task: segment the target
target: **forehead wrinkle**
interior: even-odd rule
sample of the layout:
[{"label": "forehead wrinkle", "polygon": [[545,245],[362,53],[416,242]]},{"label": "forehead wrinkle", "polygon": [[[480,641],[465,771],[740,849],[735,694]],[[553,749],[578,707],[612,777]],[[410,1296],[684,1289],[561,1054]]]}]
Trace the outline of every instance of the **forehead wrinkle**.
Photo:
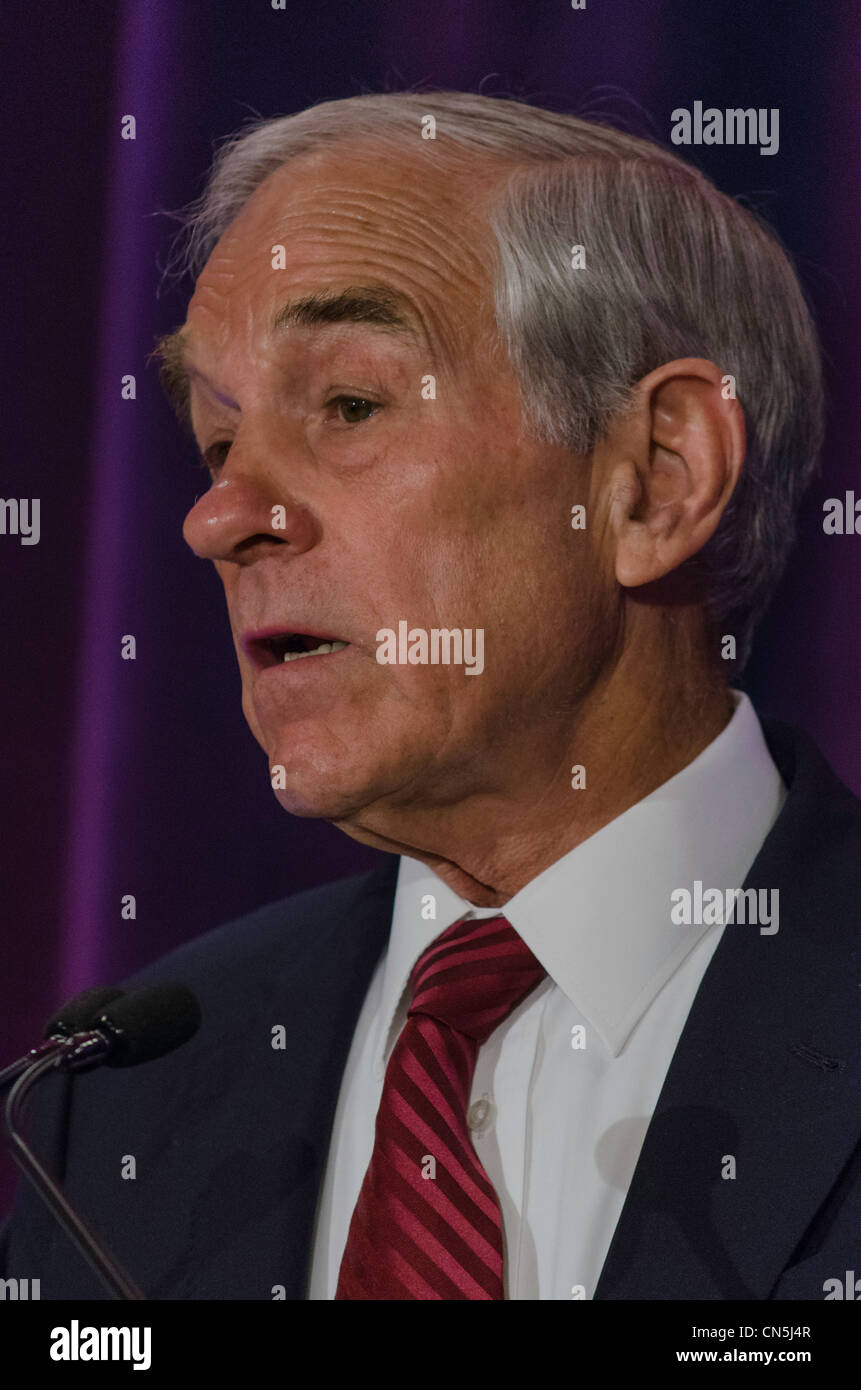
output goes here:
[{"label": "forehead wrinkle", "polygon": [[[380,171],[379,161],[366,162],[369,182],[361,187],[349,180],[314,169],[312,183],[307,176],[295,178],[296,165],[303,160],[301,156],[278,169],[260,186],[261,201],[256,211],[258,220],[266,221],[274,210],[275,226],[300,240],[312,234],[334,239],[358,236],[360,244],[379,253],[378,240],[386,248],[408,247],[408,258],[436,277],[443,286],[464,289],[471,298],[489,281],[488,264],[495,245],[489,219],[476,216],[471,203],[477,198],[473,180],[465,187],[458,178],[453,193],[443,170],[434,167],[427,192],[421,187],[404,192],[403,179],[395,183],[392,171]],[[416,175],[416,160],[399,161],[408,177]],[[389,181],[379,186],[380,176]]]},{"label": "forehead wrinkle", "polygon": [[[308,212],[324,217],[353,219],[377,228],[382,235],[402,231],[412,239],[428,236],[427,244],[437,247],[440,242],[430,240],[434,235],[433,221],[437,223],[436,236],[442,238],[446,251],[455,246],[465,259],[472,262],[477,274],[483,269],[483,263],[476,249],[475,242],[485,240],[489,232],[489,226],[475,218],[463,200],[446,195],[444,191],[438,199],[403,195],[398,191],[382,191],[371,188],[358,190],[353,186],[328,185],[323,188],[315,187],[312,197],[300,193],[292,205],[282,209],[285,219],[302,216]],[[330,200],[328,207],[319,205],[326,199]]]},{"label": "forehead wrinkle", "polygon": [[[466,342],[481,341],[496,325],[490,275],[481,255],[482,243],[492,238],[489,225],[477,220],[469,204],[469,188],[453,196],[436,177],[430,181],[431,193],[404,194],[400,186],[358,188],[342,179],[321,181],[318,169],[312,182],[300,173],[296,189],[295,166],[303,161],[301,156],[276,170],[258,187],[215,248],[197,286],[194,308],[213,319],[214,337],[223,350],[238,331],[252,339],[259,328],[260,299],[253,289],[258,264],[246,248],[259,238],[267,256],[273,244],[284,243],[289,250],[306,243],[312,255],[293,259],[294,293],[324,292],[377,277],[413,303],[421,330],[434,357],[453,370]],[[230,299],[251,281],[252,293],[240,327],[231,311]],[[327,265],[313,254],[320,247],[342,253]],[[379,163],[368,166],[369,181],[380,177]],[[409,171],[415,173],[415,160],[410,160]],[[445,221],[445,208],[453,214]]]},{"label": "forehead wrinkle", "polygon": [[365,235],[351,236],[344,247],[344,227],[336,224],[320,224],[315,230],[315,243],[340,248],[352,256],[365,255],[383,258],[381,266],[396,264],[406,272],[426,272],[442,290],[459,292],[471,300],[481,292],[481,279],[484,268],[477,259],[475,267],[462,267],[454,260],[440,256],[438,243],[424,233],[426,229],[422,225],[415,236],[397,235],[379,239],[369,232],[365,224],[358,224]]},{"label": "forehead wrinkle", "polygon": [[[333,239],[358,230],[371,242],[381,241],[408,245],[412,258],[416,260],[418,251],[425,253],[419,262],[428,269],[438,271],[441,266],[456,280],[468,285],[480,282],[488,272],[475,243],[475,239],[453,227],[440,225],[435,228],[423,210],[410,201],[378,197],[380,216],[369,215],[368,198],[350,197],[345,189],[339,193],[339,205],[321,210],[313,209],[311,220],[317,233],[328,233]],[[289,229],[295,221],[304,221],[305,212],[302,208],[290,207],[282,212],[279,224]],[[437,204],[432,213],[437,217],[439,209]],[[479,232],[477,224],[472,230]]]},{"label": "forehead wrinkle", "polygon": [[[384,283],[409,300],[428,347],[435,357],[450,364],[455,361],[450,345],[453,337],[461,342],[475,338],[485,327],[480,320],[480,309],[492,302],[491,286],[484,294],[480,284],[439,261],[431,245],[428,255],[417,255],[417,248],[413,243],[403,248],[392,243],[385,247],[375,244],[364,246],[352,239],[345,246],[342,235],[317,229],[313,240],[307,243],[314,249],[321,246],[337,248],[343,257],[332,263],[310,262],[308,267],[316,274],[329,272],[334,280],[326,289],[340,288],[350,281],[369,283],[369,277]],[[452,300],[452,291],[460,291],[462,303]],[[475,309],[475,318],[462,310],[466,307]]]}]

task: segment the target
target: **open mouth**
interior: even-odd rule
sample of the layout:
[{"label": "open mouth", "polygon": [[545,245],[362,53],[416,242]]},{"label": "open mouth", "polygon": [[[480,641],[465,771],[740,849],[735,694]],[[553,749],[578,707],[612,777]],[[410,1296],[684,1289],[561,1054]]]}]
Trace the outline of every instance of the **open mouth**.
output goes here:
[{"label": "open mouth", "polygon": [[246,642],[246,648],[259,666],[267,667],[289,663],[313,656],[323,656],[332,654],[345,648],[349,645],[346,641],[329,637],[304,633],[290,633],[286,632],[262,637],[254,637]]}]

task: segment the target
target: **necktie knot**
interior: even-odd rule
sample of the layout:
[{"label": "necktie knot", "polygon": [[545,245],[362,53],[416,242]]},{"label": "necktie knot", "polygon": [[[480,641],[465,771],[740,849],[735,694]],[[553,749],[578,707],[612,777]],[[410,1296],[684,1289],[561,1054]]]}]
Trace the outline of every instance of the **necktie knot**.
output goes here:
[{"label": "necktie knot", "polygon": [[409,1017],[423,1014],[445,1024],[481,1044],[547,973],[504,916],[456,922],[431,943],[419,959],[411,974],[412,1000],[408,1012]]}]

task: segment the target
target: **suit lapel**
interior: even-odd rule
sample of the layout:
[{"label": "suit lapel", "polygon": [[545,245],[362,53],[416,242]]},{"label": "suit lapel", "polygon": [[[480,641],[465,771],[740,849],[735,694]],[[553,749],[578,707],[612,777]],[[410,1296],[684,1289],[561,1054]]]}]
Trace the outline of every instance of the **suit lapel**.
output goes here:
[{"label": "suit lapel", "polygon": [[[142,1269],[142,1281],[150,1297],[179,1299],[304,1299],[317,1199],[324,1175],[334,1114],[350,1044],[371,977],[389,934],[397,859],[365,878],[332,885],[323,912],[317,900],[306,919],[284,924],[291,939],[281,971],[255,982],[255,999],[233,1010],[236,1031],[217,1031],[210,1053],[200,1053],[194,1070],[184,1075],[179,1101],[184,1133],[182,1168],[192,1176],[185,1183],[188,1206],[177,1205],[149,1281]],[[159,1178],[165,1190],[178,1189],[182,1175],[162,1172]],[[283,1026],[282,1046],[272,1047],[270,1029]],[[171,1247],[176,1255],[171,1264],[164,1256]]]},{"label": "suit lapel", "polygon": [[858,805],[806,736],[773,721],[762,721],[768,744],[790,792],[743,886],[779,890],[779,931],[763,936],[756,925],[728,925],[705,974],[673,1057],[595,1293],[597,1299],[766,1299],[858,1142],[859,1046],[857,908],[861,859]]},{"label": "suit lapel", "polygon": [[398,862],[397,858],[374,873],[355,902],[345,904],[330,939],[315,943],[314,954],[284,982],[284,994],[292,1011],[291,1035],[296,1049],[293,1073],[287,1081],[284,1094],[292,1097],[295,1107],[294,1132],[301,1132],[307,1151],[307,1172],[290,1197],[298,1239],[291,1253],[292,1297],[305,1298],[317,1202],[326,1171],[331,1134],[342,1080],[359,1015],[374,971],[390,935]]}]

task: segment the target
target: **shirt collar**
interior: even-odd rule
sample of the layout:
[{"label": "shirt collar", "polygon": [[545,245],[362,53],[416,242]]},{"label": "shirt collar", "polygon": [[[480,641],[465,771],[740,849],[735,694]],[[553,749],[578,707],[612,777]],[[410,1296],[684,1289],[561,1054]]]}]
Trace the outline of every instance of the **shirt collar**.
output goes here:
[{"label": "shirt collar", "polygon": [[613,1056],[620,1053],[638,1020],[695,945],[713,926],[677,926],[670,921],[671,892],[700,880],[705,887],[728,889],[741,886],[787,795],[748,696],[733,690],[734,713],[723,731],[684,769],[545,870],[498,909],[479,909],[460,897],[423,863],[403,856],[400,863],[386,963],[374,1063],[380,1076],[397,1035],[396,1020],[412,967],[428,944],[460,917],[504,915],[567,997],[598,1033]]}]

